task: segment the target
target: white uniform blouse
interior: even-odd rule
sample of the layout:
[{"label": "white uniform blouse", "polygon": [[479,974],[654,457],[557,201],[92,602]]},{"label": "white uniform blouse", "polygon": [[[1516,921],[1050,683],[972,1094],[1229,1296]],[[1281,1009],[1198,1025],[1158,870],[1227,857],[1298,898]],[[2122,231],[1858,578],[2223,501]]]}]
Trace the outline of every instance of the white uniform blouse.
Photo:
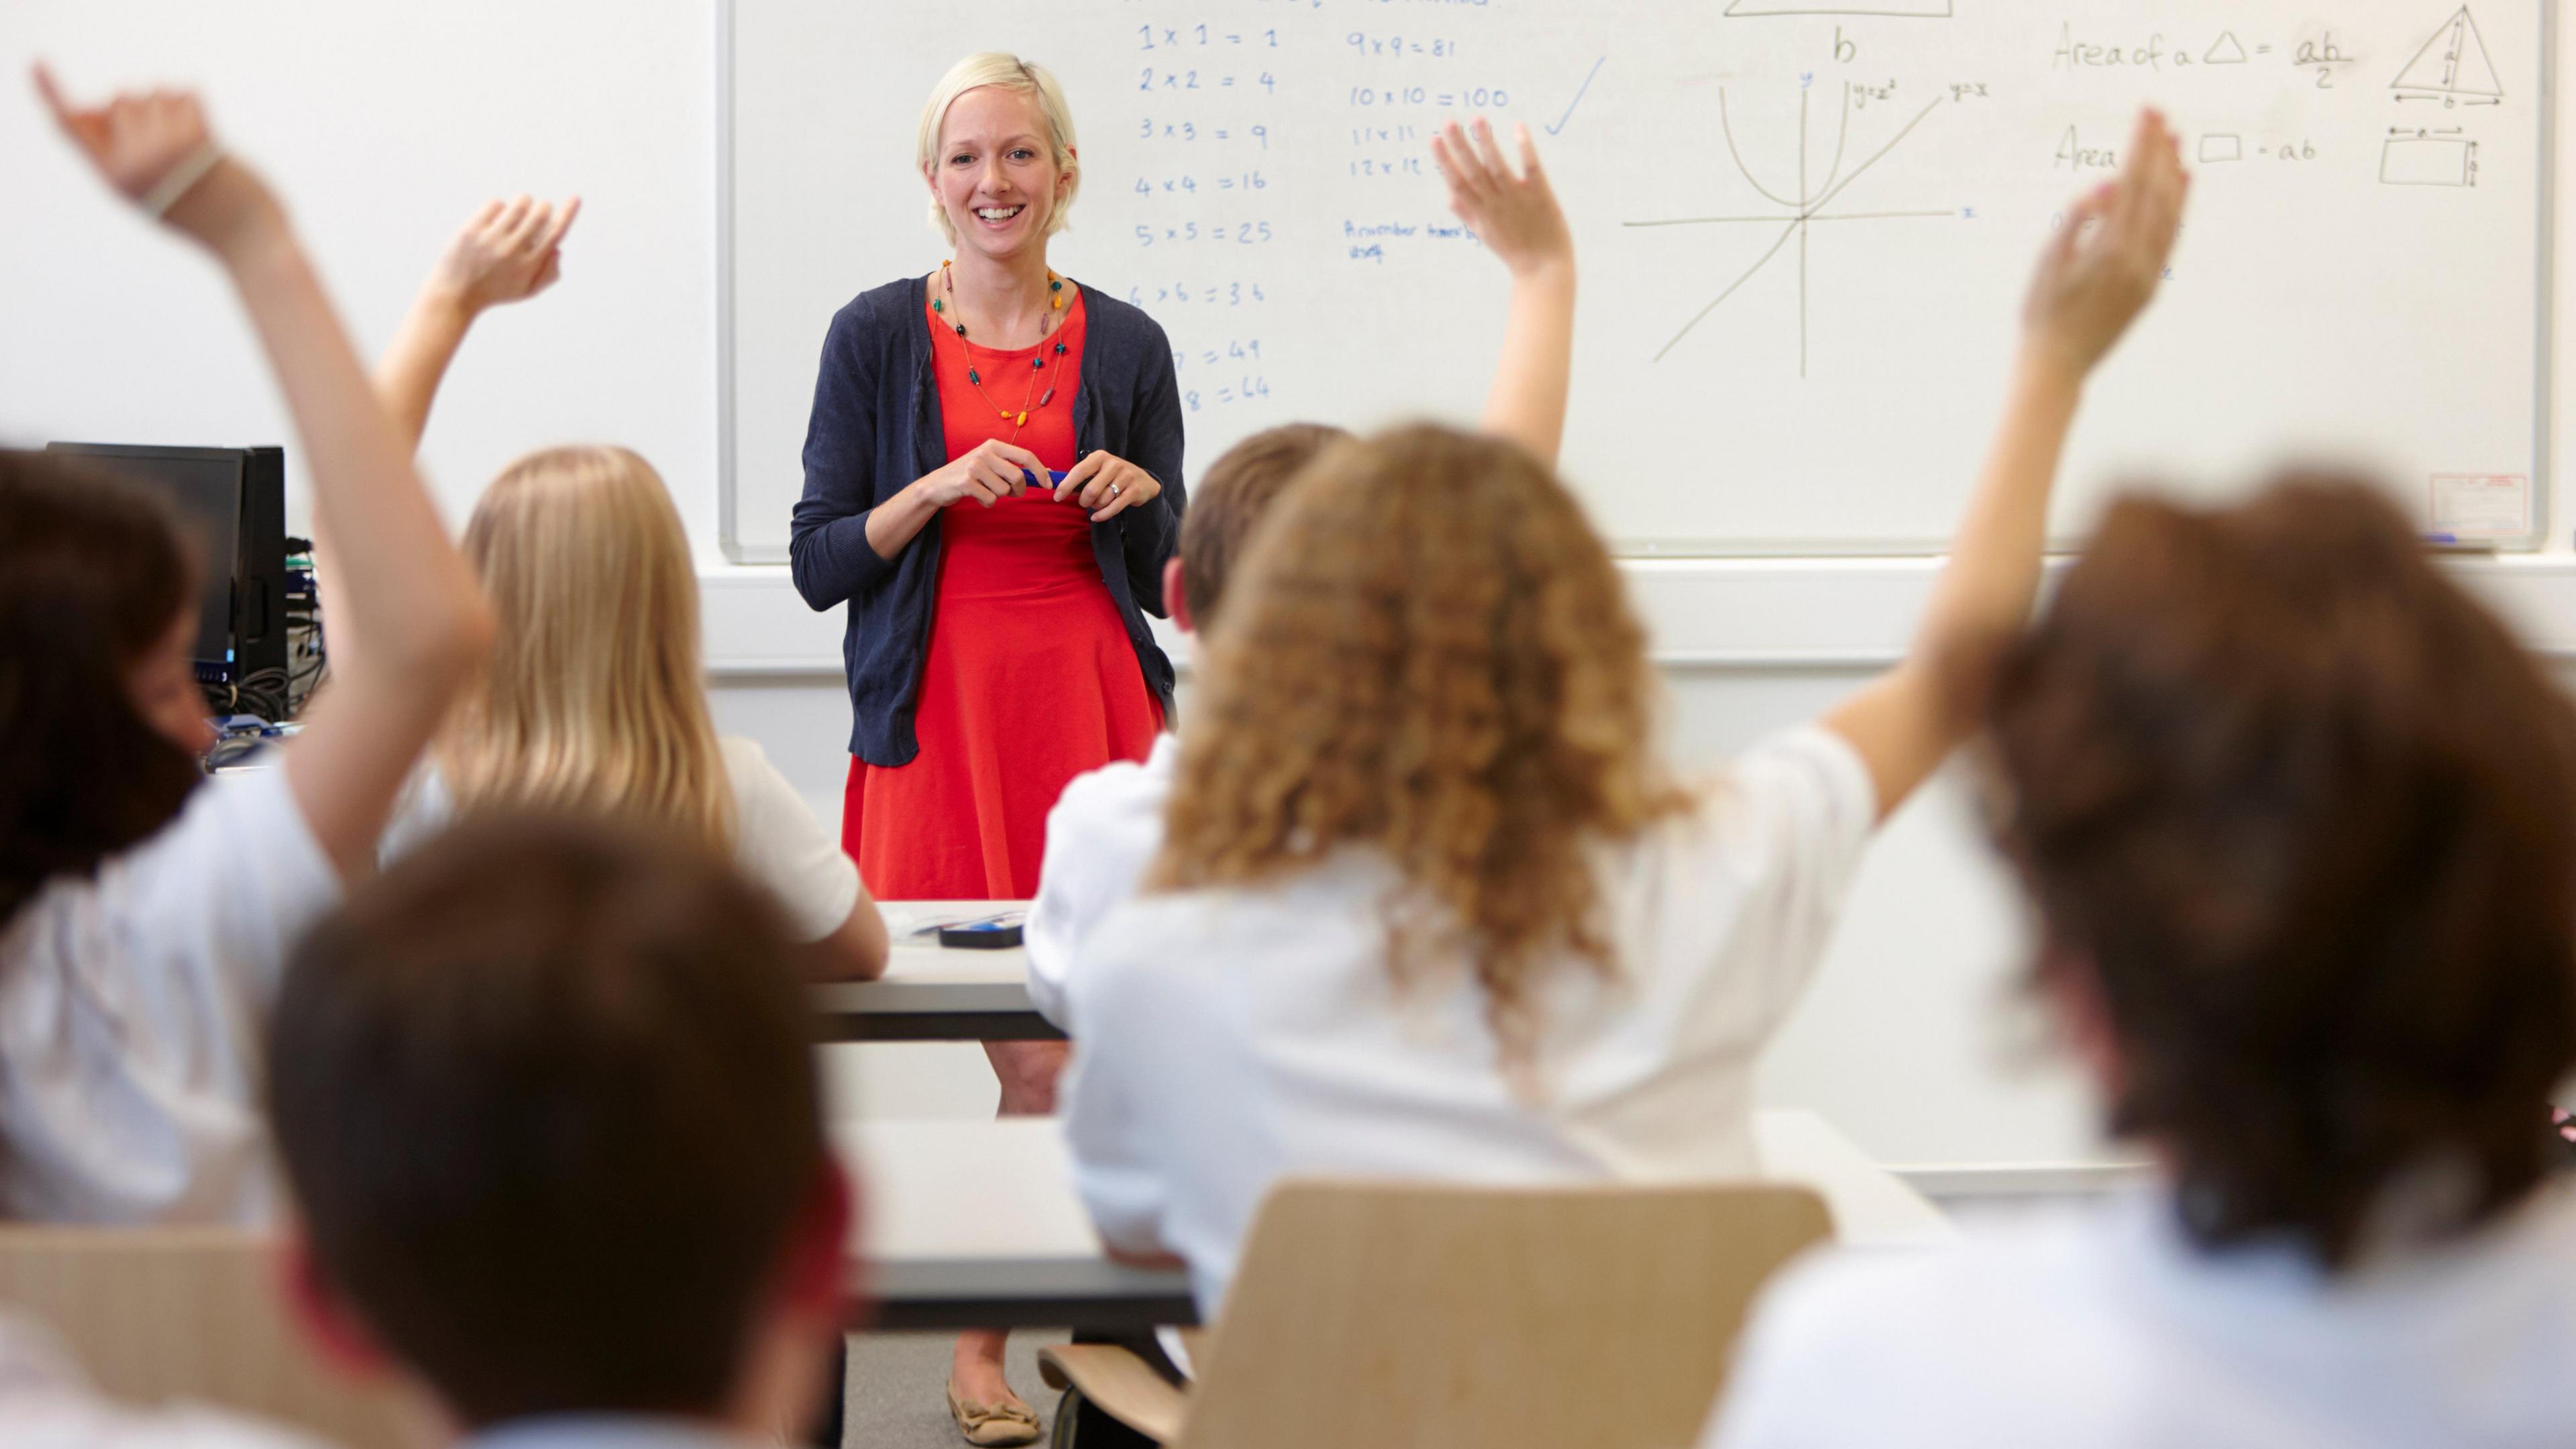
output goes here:
[{"label": "white uniform blouse", "polygon": [[1700,805],[1599,858],[1605,918],[1620,970],[1612,982],[1570,962],[1543,985],[1537,1100],[1514,1093],[1486,1018],[1484,996],[1461,963],[1400,987],[1389,967],[1380,903],[1396,880],[1382,856],[1359,848],[1266,887],[1145,895],[1115,909],[1088,936],[1067,987],[1077,1043],[1062,1105],[1080,1192],[1106,1240],[1125,1249],[1175,1251],[1189,1263],[1203,1314],[1217,1310],[1255,1207],[1284,1173],[1402,1175],[1490,1183],[1726,1177],[1752,1172],[1753,1064],[1819,961],[1875,819],[1874,790],[1861,760],[1839,736],[1806,727],[1757,746],[1700,794]]}]

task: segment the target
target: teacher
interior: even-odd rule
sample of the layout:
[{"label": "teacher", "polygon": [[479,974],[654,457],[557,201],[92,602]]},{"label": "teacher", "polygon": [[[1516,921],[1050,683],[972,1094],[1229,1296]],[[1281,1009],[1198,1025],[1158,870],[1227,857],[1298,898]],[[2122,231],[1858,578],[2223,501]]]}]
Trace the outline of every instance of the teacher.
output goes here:
[{"label": "teacher", "polygon": [[936,227],[955,249],[934,271],[862,292],[831,320],[804,449],[805,485],[790,528],[793,582],[812,608],[849,604],[844,650],[853,717],[842,843],[879,899],[1022,899],[1036,894],[1047,813],[1070,778],[1114,760],[1144,758],[1170,707],[1174,673],[1143,617],[1162,613],[1161,568],[1176,546],[1184,436],[1172,354],[1162,329],[1138,309],[1056,275],[1046,256],[1080,185],[1074,130],[1061,88],[1043,66],[988,52],[963,59],[935,87],[920,119],[918,156]]},{"label": "teacher", "polygon": [[[853,717],[841,842],[879,899],[1026,899],[1036,894],[1048,813],[1069,779],[1117,759],[1143,760],[1169,713],[1175,674],[1143,619],[1165,611],[1160,582],[1184,502],[1182,416],[1169,342],[1142,311],[1056,275],[1046,257],[1080,185],[1074,128],[1060,86],[1044,67],[991,52],[961,60],[934,88],[920,119],[917,162],[931,194],[930,219],[955,250],[935,271],[864,291],[834,316],[825,341],[804,454],[805,487],[791,520],[791,574],[815,610],[848,603],[844,653]],[[1027,1443],[1039,1421],[1003,1378],[1003,1334],[970,1330],[956,1342],[946,1399],[962,1435],[973,1444]],[[987,1043],[1005,1114],[1051,1112],[1062,1043]]]}]

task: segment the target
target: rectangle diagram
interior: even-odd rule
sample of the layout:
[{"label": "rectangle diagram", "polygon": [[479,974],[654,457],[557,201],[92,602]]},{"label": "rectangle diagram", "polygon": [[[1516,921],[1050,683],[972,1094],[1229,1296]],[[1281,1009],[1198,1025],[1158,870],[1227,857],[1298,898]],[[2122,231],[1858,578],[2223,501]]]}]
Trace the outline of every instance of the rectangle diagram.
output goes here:
[{"label": "rectangle diagram", "polygon": [[2242,137],[2232,134],[2205,134],[2198,140],[2197,161],[2204,164],[2240,161],[2243,155]]},{"label": "rectangle diagram", "polygon": [[2475,143],[2466,139],[2426,137],[2389,138],[2384,145],[2380,179],[2385,184],[2411,186],[2468,187],[2473,184]]}]

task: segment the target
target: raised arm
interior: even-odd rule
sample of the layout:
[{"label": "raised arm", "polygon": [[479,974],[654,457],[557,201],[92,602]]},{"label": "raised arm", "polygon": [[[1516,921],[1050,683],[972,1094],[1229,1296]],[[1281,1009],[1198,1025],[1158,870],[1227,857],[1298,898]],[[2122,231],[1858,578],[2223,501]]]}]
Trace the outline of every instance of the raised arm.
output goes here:
[{"label": "raised arm", "polygon": [[1552,466],[1559,457],[1569,386],[1576,286],[1572,237],[1525,126],[1514,127],[1522,168],[1515,177],[1485,120],[1474,121],[1472,139],[1453,122],[1431,140],[1435,160],[1448,184],[1452,211],[1504,263],[1512,279],[1505,331],[1482,422],[1485,431],[1515,440]]},{"label": "raised arm", "polygon": [[407,446],[416,451],[441,380],[472,322],[487,308],[532,297],[552,286],[561,274],[561,243],[580,211],[579,197],[560,205],[534,202],[524,194],[512,202],[490,201],[450,242],[422,286],[375,374],[376,391]]},{"label": "raised arm", "polygon": [[2173,244],[2188,183],[2173,136],[2156,112],[2142,111],[2120,177],[2076,203],[2040,258],[2025,306],[2021,343],[2008,388],[2005,413],[1907,659],[1827,715],[1822,723],[1850,742],[1870,770],[1882,818],[1894,811],[1965,737],[1971,725],[1974,691],[1998,653],[2025,624],[2039,582],[2048,504],[2063,444],[2086,378],[2154,294]]},{"label": "raised arm", "polygon": [[291,411],[314,479],[317,517],[326,520],[345,560],[346,617],[333,625],[358,645],[336,685],[317,702],[306,729],[285,748],[285,772],[299,807],[323,848],[345,875],[369,860],[397,792],[457,689],[489,648],[493,624],[469,571],[455,550],[274,196],[254,173],[218,150],[193,96],[171,92],[121,96],[99,107],[74,107],[40,67],[36,83],[64,131],[113,187],[212,251],[240,294]]}]

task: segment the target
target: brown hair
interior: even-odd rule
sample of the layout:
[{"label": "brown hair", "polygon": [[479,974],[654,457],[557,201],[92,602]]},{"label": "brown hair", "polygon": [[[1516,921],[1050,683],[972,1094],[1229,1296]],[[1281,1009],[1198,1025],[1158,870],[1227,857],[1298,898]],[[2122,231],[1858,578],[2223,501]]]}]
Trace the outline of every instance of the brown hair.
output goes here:
[{"label": "brown hair", "polygon": [[159,499],[116,480],[45,455],[0,451],[0,923],[20,909],[53,875],[87,875],[106,857],[146,839],[174,819],[202,776],[188,752],[156,730],[135,706],[129,677],[133,668],[193,604],[195,571],[173,518]]},{"label": "brown hair", "polygon": [[2044,940],[2042,969],[2086,972],[2119,1046],[2112,1126],[2152,1137],[2168,1155],[2187,1227],[2206,1246],[2286,1234],[2330,1267],[2353,1262],[2404,1212],[2462,1229],[2512,1204],[2540,1180],[2546,1093],[2576,1058],[2576,717],[2509,632],[2430,563],[2406,521],[2369,485],[2335,475],[2292,475],[2246,505],[2209,512],[2136,497],[2117,504],[2039,624],[2001,669],[1987,719],[2000,841],[2035,898]]},{"label": "brown hair", "polygon": [[1508,1060],[1524,1065],[1536,1031],[1533,984],[1568,955],[1606,973],[1615,965],[1598,927],[1591,847],[1629,837],[1680,803],[1651,752],[1656,686],[1617,569],[1577,503],[1544,465],[1508,442],[1420,424],[1336,447],[1314,463],[1258,532],[1235,583],[1226,629],[1213,639],[1198,717],[1187,734],[1155,881],[1172,889],[1260,882],[1309,866],[1344,844],[1371,845],[1394,865],[1404,887],[1388,904],[1391,959],[1399,973],[1431,951],[1455,951],[1471,960]]},{"label": "brown hair", "polygon": [[1185,595],[1197,631],[1210,629],[1232,576],[1257,525],[1296,475],[1331,445],[1352,438],[1346,430],[1322,424],[1293,423],[1267,429],[1242,439],[1218,458],[1193,488],[1180,525],[1179,549]]},{"label": "brown hair", "polygon": [[806,1001],[789,963],[791,935],[774,904],[700,843],[637,823],[500,815],[463,822],[356,894],[294,954],[270,1028],[268,1105],[283,1162],[322,1275],[470,1427],[547,1412],[720,1414],[734,1389],[757,1312],[827,1165]]}]

